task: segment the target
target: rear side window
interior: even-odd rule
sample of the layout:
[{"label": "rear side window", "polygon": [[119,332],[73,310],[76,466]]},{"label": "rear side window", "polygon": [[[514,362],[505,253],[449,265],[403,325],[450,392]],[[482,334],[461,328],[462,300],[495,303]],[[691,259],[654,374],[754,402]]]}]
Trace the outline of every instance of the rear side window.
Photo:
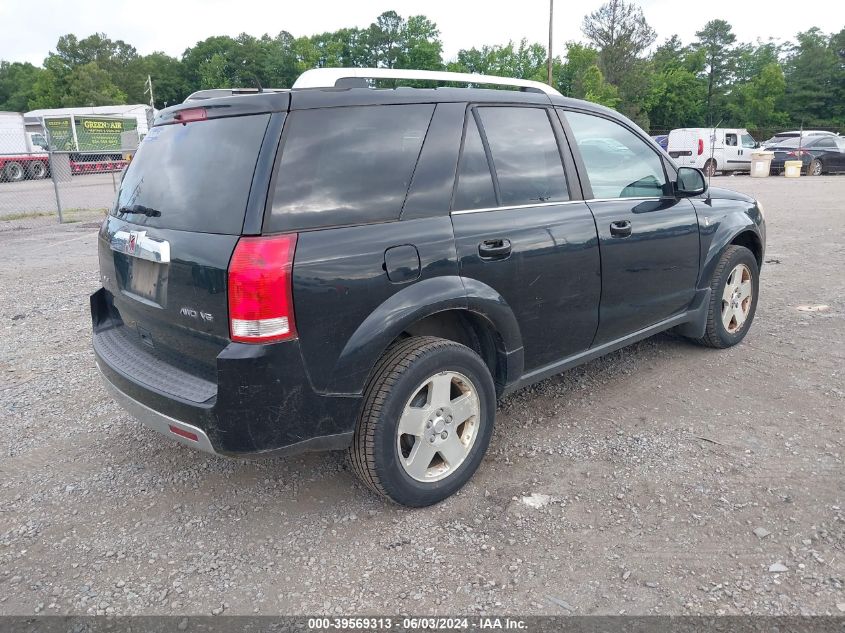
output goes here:
[{"label": "rear side window", "polygon": [[433,112],[434,105],[359,106],[296,111],[288,117],[271,210],[264,229],[273,232],[336,225],[347,225],[394,220],[398,219]]},{"label": "rear side window", "polygon": [[261,114],[153,127],[141,143],[123,178],[112,214],[130,222],[151,227],[225,234],[240,234],[242,228],[254,170],[270,114]]},{"label": "rear side window", "polygon": [[478,109],[490,149],[497,178],[502,205],[509,206],[551,201],[568,200],[567,186],[560,155],[551,124],[545,109],[517,107],[482,107]]},{"label": "rear side window", "polygon": [[459,167],[457,188],[453,205],[454,210],[463,210],[496,207],[497,203],[491,173],[477,125],[474,118],[470,116],[467,125],[465,141]]}]

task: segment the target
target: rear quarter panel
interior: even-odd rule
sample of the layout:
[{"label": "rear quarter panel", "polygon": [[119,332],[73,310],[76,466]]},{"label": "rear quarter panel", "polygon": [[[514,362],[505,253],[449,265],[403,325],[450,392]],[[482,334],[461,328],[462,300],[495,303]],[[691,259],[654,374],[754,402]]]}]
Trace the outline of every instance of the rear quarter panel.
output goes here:
[{"label": "rear quarter panel", "polygon": [[[415,302],[437,310],[437,296],[464,297],[463,285],[459,277],[451,221],[448,216],[305,232],[299,235],[293,270],[293,290],[296,324],[304,361],[310,381],[316,391],[326,393],[360,393],[374,363],[401,328],[400,319]],[[419,253],[420,273],[418,278],[401,283],[391,282],[385,270],[385,251],[390,247],[412,244]],[[364,333],[359,331],[370,316],[382,305],[387,306],[375,331]],[[392,304],[388,300],[402,292],[404,298]],[[417,285],[423,297],[408,291]],[[441,309],[452,307],[444,303]],[[442,277],[439,283],[432,282]]]}]

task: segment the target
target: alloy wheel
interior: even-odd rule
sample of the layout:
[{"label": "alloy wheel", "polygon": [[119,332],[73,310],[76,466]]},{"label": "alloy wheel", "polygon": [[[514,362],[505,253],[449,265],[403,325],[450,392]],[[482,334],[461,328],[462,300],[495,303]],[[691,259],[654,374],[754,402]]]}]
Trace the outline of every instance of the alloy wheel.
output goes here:
[{"label": "alloy wheel", "polygon": [[750,269],[744,264],[738,264],[731,272],[725,285],[722,298],[722,308],[721,313],[723,326],[729,334],[735,334],[743,327],[751,310],[753,289]]},{"label": "alloy wheel", "polygon": [[397,428],[397,448],[400,463],[407,474],[416,481],[425,482],[439,481],[453,473],[467,458],[478,434],[480,410],[480,401],[476,388],[466,376],[457,372],[445,371],[434,375],[421,383],[415,390],[405,406]]}]

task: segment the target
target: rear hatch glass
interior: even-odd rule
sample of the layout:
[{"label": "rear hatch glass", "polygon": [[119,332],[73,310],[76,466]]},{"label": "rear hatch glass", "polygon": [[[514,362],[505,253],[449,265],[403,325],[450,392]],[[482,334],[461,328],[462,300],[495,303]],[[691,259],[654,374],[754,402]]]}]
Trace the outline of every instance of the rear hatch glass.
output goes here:
[{"label": "rear hatch glass", "polygon": [[252,177],[270,114],[261,114],[153,127],[143,140],[123,179],[113,212],[115,216],[141,226],[235,235],[241,233]]}]

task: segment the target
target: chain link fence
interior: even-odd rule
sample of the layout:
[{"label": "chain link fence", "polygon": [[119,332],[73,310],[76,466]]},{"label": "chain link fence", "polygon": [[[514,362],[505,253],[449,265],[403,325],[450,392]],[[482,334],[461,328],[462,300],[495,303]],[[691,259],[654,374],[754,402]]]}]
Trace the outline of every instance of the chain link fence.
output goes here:
[{"label": "chain link fence", "polygon": [[[0,118],[0,231],[16,228],[54,223],[99,222],[113,204],[123,171],[132,159],[139,142],[136,129],[124,129],[127,120],[119,119],[108,120],[100,117],[99,124],[113,129],[87,131],[77,123],[75,130],[66,124],[64,138],[43,122],[40,127],[3,125]],[[76,122],[70,117],[65,117],[71,126]]]}]

